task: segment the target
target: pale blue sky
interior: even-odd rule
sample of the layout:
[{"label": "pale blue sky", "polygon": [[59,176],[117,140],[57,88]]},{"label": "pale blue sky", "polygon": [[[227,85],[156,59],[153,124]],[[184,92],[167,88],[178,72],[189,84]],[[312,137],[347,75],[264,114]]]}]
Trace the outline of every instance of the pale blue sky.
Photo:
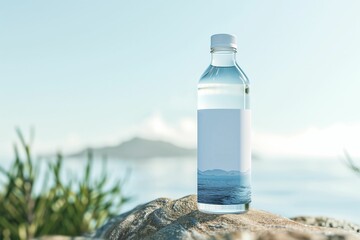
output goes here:
[{"label": "pale blue sky", "polygon": [[0,1],[0,156],[11,152],[11,143],[15,139],[14,126],[20,126],[25,129],[31,125],[36,126],[37,140],[48,150],[50,145],[64,150],[73,143],[68,139],[74,136],[77,145],[102,144],[108,141],[117,141],[131,134],[133,129],[155,114],[160,116],[170,126],[176,126],[178,119],[196,119],[196,86],[198,79],[209,63],[209,37],[215,33],[232,33],[238,36],[238,62],[252,82],[252,102],[254,131],[275,134],[291,134],[304,131],[310,127],[325,128],[338,124],[355,125],[360,123],[359,105],[360,101],[360,2],[356,0],[336,1],[326,0],[264,1],[92,1]]}]

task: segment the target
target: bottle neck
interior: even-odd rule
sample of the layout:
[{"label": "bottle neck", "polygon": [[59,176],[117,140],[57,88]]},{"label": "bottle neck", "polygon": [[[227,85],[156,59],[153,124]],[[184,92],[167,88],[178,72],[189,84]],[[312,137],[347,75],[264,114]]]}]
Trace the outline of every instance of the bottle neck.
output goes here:
[{"label": "bottle neck", "polygon": [[236,64],[236,49],[231,48],[229,49],[212,49],[211,52],[211,65],[215,66],[224,67],[235,66]]}]

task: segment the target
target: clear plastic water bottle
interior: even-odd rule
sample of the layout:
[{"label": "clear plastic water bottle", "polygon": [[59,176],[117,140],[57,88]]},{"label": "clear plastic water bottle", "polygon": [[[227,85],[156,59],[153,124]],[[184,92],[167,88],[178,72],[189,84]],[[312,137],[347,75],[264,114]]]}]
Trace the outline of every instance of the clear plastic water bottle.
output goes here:
[{"label": "clear plastic water bottle", "polygon": [[240,213],[248,211],[251,200],[251,147],[250,143],[251,125],[251,117],[249,97],[250,84],[248,79],[236,62],[237,45],[235,36],[227,34],[216,34],[211,37],[211,63],[202,76],[198,84],[198,196],[198,207],[200,211],[210,213]]}]

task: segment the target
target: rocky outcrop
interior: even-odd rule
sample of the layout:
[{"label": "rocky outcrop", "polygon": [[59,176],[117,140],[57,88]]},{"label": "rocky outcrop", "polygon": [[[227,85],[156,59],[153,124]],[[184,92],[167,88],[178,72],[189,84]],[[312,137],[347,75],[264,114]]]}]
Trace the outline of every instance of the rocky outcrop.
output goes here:
[{"label": "rocky outcrop", "polygon": [[360,226],[356,224],[342,220],[326,217],[321,217],[303,216],[299,216],[297,217],[291,218],[291,220],[308,225],[315,226],[317,226],[329,228],[334,228],[343,229],[352,232],[356,232],[360,234]]},{"label": "rocky outcrop", "polygon": [[114,240],[121,239],[154,239],[158,240],[195,239],[201,240],[206,239],[213,239],[264,240],[291,240],[295,239],[310,240],[324,240],[322,239],[345,240],[360,239],[359,228],[355,224],[349,225],[341,225],[339,221],[323,225],[304,217],[293,220],[276,215],[263,211],[252,209],[244,214],[229,214],[215,215],[202,213],[197,210],[196,196],[192,195],[180,199],[174,200],[164,198],[160,198],[146,204],[141,205],[130,211],[112,219],[95,233],[94,237]]}]

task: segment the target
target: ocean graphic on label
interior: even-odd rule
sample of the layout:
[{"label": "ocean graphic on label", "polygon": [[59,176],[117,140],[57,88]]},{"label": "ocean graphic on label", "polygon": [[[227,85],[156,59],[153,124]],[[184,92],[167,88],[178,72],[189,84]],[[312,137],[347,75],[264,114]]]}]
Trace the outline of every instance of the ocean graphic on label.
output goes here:
[{"label": "ocean graphic on label", "polygon": [[235,109],[202,109],[198,111],[198,203],[225,205],[244,204],[251,202],[251,150],[250,146],[251,114],[251,110]]}]

